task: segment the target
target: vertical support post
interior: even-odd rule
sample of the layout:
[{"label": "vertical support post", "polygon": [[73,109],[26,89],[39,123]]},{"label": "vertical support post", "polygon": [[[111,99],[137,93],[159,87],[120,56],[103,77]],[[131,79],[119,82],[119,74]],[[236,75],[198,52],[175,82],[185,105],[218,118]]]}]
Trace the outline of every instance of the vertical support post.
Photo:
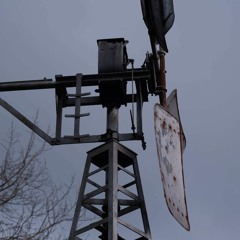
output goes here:
[{"label": "vertical support post", "polygon": [[115,149],[114,144],[113,146],[109,151],[109,159],[108,176],[109,176],[108,181],[108,232],[108,239],[114,240],[118,240],[118,198],[117,194],[118,190],[118,156],[117,149]]},{"label": "vertical support post", "polygon": [[[57,143],[60,142],[61,138],[62,128],[62,117],[63,107],[64,101],[67,96],[67,91],[65,87],[56,87],[55,91],[56,105],[56,127],[55,136]],[[56,78],[56,82],[58,82],[58,78],[62,77],[62,75],[56,75],[55,78]]]},{"label": "vertical support post", "polygon": [[107,131],[110,130],[113,132],[118,132],[119,129],[118,128],[119,117],[118,116],[119,110],[116,108],[107,108],[107,127],[106,125]]},{"label": "vertical support post", "polygon": [[55,135],[57,143],[59,140],[60,142],[61,137],[62,123],[62,112],[63,98],[65,97],[58,95],[56,92],[56,99],[57,97],[56,102],[56,133]]},{"label": "vertical support post", "polygon": [[74,130],[74,136],[77,137],[81,134],[79,132],[80,126],[80,113],[81,97],[81,92],[82,78],[82,74],[77,74],[76,77],[76,89],[75,106],[75,113]]}]

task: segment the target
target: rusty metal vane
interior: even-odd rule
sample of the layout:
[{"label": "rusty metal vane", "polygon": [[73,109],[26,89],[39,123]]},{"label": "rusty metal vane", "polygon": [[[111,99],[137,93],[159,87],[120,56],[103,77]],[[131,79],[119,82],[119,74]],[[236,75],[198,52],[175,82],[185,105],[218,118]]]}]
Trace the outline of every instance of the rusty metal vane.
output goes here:
[{"label": "rusty metal vane", "polygon": [[167,100],[167,106],[165,110],[160,104],[155,104],[154,111],[155,131],[157,150],[164,193],[167,205],[170,212],[173,216],[185,229],[189,231],[190,229],[186,199],[184,180],[183,167],[183,160],[182,153],[185,149],[186,143],[185,137],[183,132],[178,109],[176,90],[170,95]]}]

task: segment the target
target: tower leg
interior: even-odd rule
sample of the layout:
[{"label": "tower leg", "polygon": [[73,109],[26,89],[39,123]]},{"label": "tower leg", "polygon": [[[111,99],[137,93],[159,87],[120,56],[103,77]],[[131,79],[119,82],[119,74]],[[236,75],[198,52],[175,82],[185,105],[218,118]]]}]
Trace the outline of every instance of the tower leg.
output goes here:
[{"label": "tower leg", "polygon": [[[78,235],[94,230],[101,233],[100,234],[97,239],[122,240],[128,240],[133,239],[138,240],[142,239],[151,240],[151,235],[144,198],[138,166],[136,155],[134,152],[112,139],[111,141],[100,146],[88,152],[88,154],[83,176],[71,229],[69,240],[76,240]],[[81,227],[81,222],[80,213],[82,209],[86,209],[98,216],[88,226]],[[129,217],[131,218],[132,214],[137,214],[140,213],[141,227],[133,225],[134,220],[129,221]],[[104,173],[103,186],[99,184],[101,182],[98,176],[94,181],[92,177],[100,173]],[[90,186],[95,188],[89,192],[85,189]],[[90,168],[94,166],[94,170]]]}]

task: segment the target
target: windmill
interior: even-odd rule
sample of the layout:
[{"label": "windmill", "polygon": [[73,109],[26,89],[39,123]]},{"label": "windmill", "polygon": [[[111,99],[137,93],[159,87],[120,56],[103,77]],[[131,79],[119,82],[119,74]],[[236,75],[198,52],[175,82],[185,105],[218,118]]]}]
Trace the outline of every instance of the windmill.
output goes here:
[{"label": "windmill", "polygon": [[[189,225],[183,177],[182,156],[186,143],[179,115],[176,90],[166,98],[165,62],[164,58],[167,47],[165,35],[173,24],[174,18],[173,2],[169,0],[141,0],[142,11],[144,20],[148,29],[152,51],[151,55],[147,54],[144,64],[141,68],[134,68],[132,59],[128,59],[127,48],[128,41],[122,38],[102,39],[97,40],[98,50],[98,74],[85,75],[81,73],[71,76],[56,75],[55,80],[49,79],[15,82],[0,83],[0,91],[15,91],[39,89],[53,89],[56,96],[56,129],[54,137],[50,136],[0,97],[0,105],[50,144],[54,146],[66,144],[101,143],[101,145],[88,152],[72,224],[68,240],[78,239],[81,234],[91,231],[97,231],[99,239],[130,239],[123,236],[120,230],[120,226],[137,235],[134,239],[152,239],[150,229],[138,165],[137,154],[119,142],[137,140],[142,142],[142,147],[146,148],[142,125],[142,113],[143,103],[148,101],[148,94],[159,96],[160,104],[156,104],[154,110],[156,141],[165,196],[168,207],[171,213],[182,226],[189,230]],[[105,108],[107,117],[106,132],[96,135],[82,134],[81,117],[88,117],[89,113],[82,112],[82,106],[101,106]],[[136,104],[136,122],[134,116],[134,108],[131,112],[132,126],[132,133],[119,133],[119,107],[128,104]],[[91,223],[85,226],[79,226],[80,212],[83,207],[97,216]],[[64,117],[73,119],[73,132],[67,135],[63,135],[62,123]],[[124,218],[133,212],[139,212],[142,227],[138,227]],[[136,93],[127,93],[127,84],[135,84]],[[91,96],[90,92],[84,91],[93,86],[96,87],[97,96]],[[72,108],[74,113],[63,115],[64,108]],[[101,173],[102,183],[97,182],[94,177]],[[126,176],[126,181],[121,183],[121,175]],[[76,93],[70,93],[69,88],[74,88]]]}]

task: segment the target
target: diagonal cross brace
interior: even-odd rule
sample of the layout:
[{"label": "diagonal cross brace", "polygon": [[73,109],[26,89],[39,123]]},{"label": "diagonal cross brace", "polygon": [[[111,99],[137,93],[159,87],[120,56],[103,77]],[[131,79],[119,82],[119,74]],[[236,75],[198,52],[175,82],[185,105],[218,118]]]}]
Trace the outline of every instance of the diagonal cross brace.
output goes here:
[{"label": "diagonal cross brace", "polygon": [[52,138],[46,133],[42,130],[36,125],[28,119],[13,107],[1,98],[0,99],[0,105],[11,114],[24,124],[39,136],[44,140],[50,144],[51,145],[53,145],[54,139]]}]

